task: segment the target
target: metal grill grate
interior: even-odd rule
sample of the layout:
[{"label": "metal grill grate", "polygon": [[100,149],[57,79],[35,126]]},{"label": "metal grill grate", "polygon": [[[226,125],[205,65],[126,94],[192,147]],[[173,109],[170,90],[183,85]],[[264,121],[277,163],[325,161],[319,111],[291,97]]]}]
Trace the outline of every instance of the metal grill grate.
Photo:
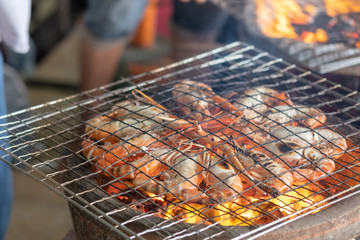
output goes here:
[{"label": "metal grill grate", "polygon": [[[8,123],[1,126],[1,133],[7,132],[10,139],[2,139],[5,143],[0,146],[13,160],[12,166],[37,180],[64,198],[81,211],[105,225],[121,237],[142,239],[153,237],[165,239],[202,238],[254,238],[275,230],[279,231],[287,225],[321,209],[324,209],[342,200],[353,199],[359,191],[360,172],[358,154],[360,116],[359,112],[358,93],[345,88],[270,55],[244,43],[237,42],[145,74],[123,79],[104,87],[41,105],[1,117],[8,119]],[[142,189],[149,179],[134,187],[132,182],[124,178],[116,178],[116,171],[110,171],[112,166],[102,166],[92,158],[88,159],[83,156],[82,149],[84,142],[89,144],[89,149],[95,145],[104,152],[115,157],[115,150],[102,143],[108,140],[90,140],[89,136],[97,130],[104,127],[106,123],[95,126],[87,121],[93,117],[109,115],[116,103],[135,98],[134,89],[140,90],[166,108],[165,112],[177,116],[176,120],[183,119],[189,128],[196,126],[195,122],[181,112],[181,105],[177,104],[172,95],[172,91],[183,92],[176,85],[187,78],[211,86],[214,92],[211,96],[201,97],[203,101],[214,96],[226,96],[234,90],[241,93],[250,88],[262,86],[284,92],[289,95],[294,103],[315,107],[324,111],[326,118],[326,127],[337,131],[343,137],[347,139],[349,146],[346,151],[347,159],[336,159],[337,166],[334,172],[315,180],[309,179],[304,183],[294,185],[291,190],[286,190],[281,196],[289,196],[296,193],[293,201],[289,203],[280,198],[275,198],[278,193],[262,187],[266,181],[253,182],[249,188],[239,192],[231,182],[236,173],[223,179],[212,173],[213,178],[218,178],[218,184],[223,184],[237,194],[237,199],[248,199],[246,191],[268,191],[269,195],[254,202],[234,201],[232,195],[218,199],[214,199],[215,194],[209,196],[210,189],[201,188],[200,194],[212,200],[211,204],[198,205],[192,196],[184,201],[183,197],[172,194],[172,198],[161,198],[163,193],[155,197]],[[168,138],[180,135],[188,136],[189,131],[183,128],[177,128],[174,122],[160,118],[158,114],[144,116],[143,110],[138,110],[127,113],[143,117],[132,123],[123,122],[119,130],[129,129],[136,132],[135,137],[142,135],[150,136],[155,139],[154,144],[160,143],[167,144]],[[168,157],[169,151],[178,156],[185,156],[191,165],[203,151],[192,152],[171,146],[172,150],[162,152],[153,158],[158,159]],[[162,138],[153,133],[154,127],[147,128],[145,121],[154,122],[168,130],[176,127],[172,134]],[[215,146],[226,145],[236,149],[234,137],[222,137]],[[153,156],[149,144],[135,151],[132,155],[143,153]],[[231,163],[231,156],[220,156],[223,162],[236,169]],[[226,108],[223,102],[215,104],[227,114],[235,114]],[[202,166],[206,169],[188,177],[190,178],[202,174],[216,165]],[[206,130],[206,124],[217,123],[219,117],[211,117],[203,126]],[[225,129],[232,129],[234,126],[224,126],[220,124],[221,128],[216,128],[215,135]],[[203,140],[203,136],[192,136],[193,144],[197,144]],[[219,153],[212,146],[207,149],[215,159]],[[151,181],[162,182],[164,173],[160,178],[157,174],[150,177]],[[122,138],[129,149],[132,145],[132,137]],[[129,105],[117,105],[116,110],[131,109]],[[180,170],[170,165],[162,173]],[[303,203],[307,206],[299,210],[294,209],[294,205]],[[165,193],[169,193],[176,185],[169,189],[163,182],[159,187],[165,187]],[[121,191],[115,188],[120,184],[131,188]],[[287,172],[298,171],[302,166],[288,168]],[[85,133],[85,123],[92,127],[89,134]],[[290,133],[303,138],[300,132],[294,132],[290,126]],[[274,127],[270,124],[266,130],[268,134],[273,135],[271,131]],[[286,138],[275,137],[279,143],[284,143]],[[278,179],[283,173],[272,176],[268,180]],[[111,138],[118,133],[105,131]],[[246,216],[251,209],[257,216]],[[111,185],[114,195],[107,194]],[[191,97],[199,98],[194,92],[190,92]],[[319,196],[319,202],[309,200]],[[251,167],[244,168],[242,172],[250,171]],[[317,144],[309,143],[311,147],[317,148]],[[275,200],[281,209],[274,207]],[[261,131],[252,129],[251,134]],[[252,119],[244,121],[251,125]],[[246,151],[235,154],[246,155]],[[266,147],[267,142],[259,145]],[[257,165],[266,165],[257,161]],[[176,172],[182,176],[185,172]],[[103,94],[95,96],[94,92]],[[206,133],[213,137],[214,133]],[[262,223],[259,218],[266,219]],[[319,149],[323,154],[325,149]],[[6,162],[7,155],[2,160]],[[180,183],[189,181],[184,179]]]}]

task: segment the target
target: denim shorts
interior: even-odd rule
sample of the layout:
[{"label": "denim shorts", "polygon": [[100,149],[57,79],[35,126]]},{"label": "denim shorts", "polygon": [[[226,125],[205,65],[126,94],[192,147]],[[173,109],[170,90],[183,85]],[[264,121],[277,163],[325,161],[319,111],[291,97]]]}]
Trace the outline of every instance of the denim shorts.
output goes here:
[{"label": "denim shorts", "polygon": [[[0,149],[0,159],[1,157],[0,164],[0,239],[4,239],[4,236],[9,222],[12,204],[13,189],[12,188],[12,176],[11,167],[2,160],[6,160],[9,161],[9,156]],[[3,64],[3,59],[0,51],[0,116],[5,115],[6,113],[5,97],[4,92]],[[7,148],[8,144],[6,142],[6,133],[1,133],[4,129],[4,124],[6,123],[6,119],[0,118],[0,144],[1,148]]]},{"label": "denim shorts", "polygon": [[147,5],[148,0],[88,0],[88,4],[87,9],[85,16],[85,24],[88,31],[96,38],[103,40],[108,40],[110,41],[115,40],[124,39],[130,36],[135,30],[143,15],[143,13]]},{"label": "denim shorts", "polygon": [[[115,40],[125,39],[133,34],[138,24],[142,18],[144,10],[147,6],[148,0],[88,0],[88,5],[85,17],[85,22],[86,28],[91,35],[92,36],[101,40],[106,40],[110,41]],[[193,2],[185,3],[178,0],[174,0],[174,5],[173,22],[178,26],[191,32],[202,34],[216,34],[220,32],[224,25],[228,20],[229,16],[226,11],[208,2],[204,4],[198,4]]]},{"label": "denim shorts", "polygon": [[194,2],[189,2],[185,3],[177,0],[178,1],[174,1],[174,5],[173,22],[177,25],[189,31],[194,32],[205,35],[210,34],[219,33],[227,20],[229,15],[226,11],[211,3],[207,2],[203,4],[198,4]]}]

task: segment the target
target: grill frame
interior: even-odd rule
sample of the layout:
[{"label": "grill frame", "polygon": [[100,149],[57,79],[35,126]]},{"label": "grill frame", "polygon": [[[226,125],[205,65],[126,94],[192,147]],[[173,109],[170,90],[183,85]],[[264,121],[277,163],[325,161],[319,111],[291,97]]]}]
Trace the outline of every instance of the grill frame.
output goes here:
[{"label": "grill frame", "polygon": [[[127,238],[126,233],[141,239],[142,237],[128,227],[112,218],[110,214],[96,207],[94,202],[89,202],[78,193],[76,193],[67,186],[75,181],[55,181],[62,174],[74,173],[74,169],[68,171],[68,164],[62,162],[67,159],[77,157],[82,159],[81,152],[76,145],[68,146],[76,142],[69,137],[61,137],[66,135],[83,138],[82,132],[83,120],[78,124],[67,123],[65,127],[60,125],[68,120],[79,122],[76,118],[88,112],[102,114],[102,105],[108,105],[117,101],[111,99],[118,94],[124,94],[135,88],[146,89],[151,89],[153,85],[162,81],[177,77],[182,71],[187,72],[197,71],[206,76],[210,73],[202,70],[216,66],[211,73],[237,70],[236,64],[241,67],[239,63],[252,65],[253,60],[260,65],[253,70],[261,81],[263,70],[266,74],[268,68],[277,71],[270,79],[282,73],[293,74],[288,80],[289,84],[301,79],[303,85],[300,89],[314,88],[318,91],[313,94],[320,96],[329,92],[338,99],[330,101],[331,105],[344,101],[350,105],[340,110],[345,113],[352,108],[358,108],[359,104],[352,98],[359,95],[356,91],[352,91],[312,73],[285,62],[244,43],[237,42],[226,46],[148,73],[121,80],[103,87],[37,106],[32,108],[7,115],[10,120],[5,131],[17,139],[9,141],[22,150],[11,148],[5,150],[9,155],[16,159],[19,163],[9,164],[48,187],[54,192],[65,198],[68,202],[77,207],[87,214],[108,227],[120,236]],[[220,233],[231,234],[227,237],[235,238],[256,237],[278,228],[287,233],[286,227],[292,229],[291,221],[284,222],[284,227],[280,220],[257,229],[257,231],[251,231],[247,228],[229,227],[230,231],[218,226],[207,227],[199,226],[207,231],[217,231],[217,234],[205,235],[200,235],[200,237],[216,236],[223,237]],[[41,136],[37,139],[26,139],[32,131],[41,131]],[[129,84],[133,81],[142,80],[151,77],[153,79],[124,88],[123,84]],[[357,134],[356,128],[351,125],[346,131],[350,133],[352,129],[354,134],[346,133],[347,136],[355,138]],[[71,153],[64,156],[55,149],[61,145]],[[45,161],[31,163],[31,158],[36,158],[41,155],[46,155]],[[54,146],[50,144],[44,147],[35,145],[50,140]],[[105,91],[102,95],[95,97],[91,94],[100,91]],[[356,123],[360,118],[350,118],[349,123]],[[236,73],[241,76],[246,76],[251,71]],[[49,148],[54,148],[55,155],[49,154]],[[95,107],[87,107],[96,102],[101,103]],[[36,129],[32,127],[33,123],[40,124]],[[216,67],[225,63],[227,68]],[[34,114],[22,120],[26,114]],[[305,96],[298,96],[297,101],[301,100]],[[241,62],[234,62],[241,58],[245,59]],[[360,191],[354,188],[349,190],[355,190],[354,194]],[[321,215],[322,211],[310,217]],[[80,163],[79,165],[75,165],[75,169],[84,164]],[[84,178],[93,176],[95,174],[89,174]],[[269,87],[278,85],[269,83]],[[67,112],[77,111],[72,115]],[[247,52],[253,50],[253,55]],[[226,55],[221,55],[225,52],[230,52]],[[28,146],[32,150],[25,150]],[[228,61],[234,64],[229,66]],[[228,77],[233,78],[232,73]],[[44,133],[50,132],[49,136]],[[320,84],[329,85],[325,87]],[[58,166],[52,167],[54,163]],[[50,171],[44,167],[51,168]],[[267,57],[271,61],[266,61]],[[81,100],[85,97],[89,99]],[[334,115],[336,121],[336,111]],[[19,132],[20,137],[16,137]],[[156,230],[155,234],[160,233]],[[83,110],[78,112],[79,108]],[[328,100],[325,105],[329,104]]]},{"label": "grill frame", "polygon": [[[283,219],[278,220],[260,227],[256,231],[244,226],[219,226],[213,225],[205,235],[197,234],[199,230],[196,225],[187,223],[179,223],[172,226],[171,222],[164,232],[160,229],[155,232],[150,231],[148,235],[144,235],[146,239],[164,239],[171,238],[188,239],[185,237],[190,237],[190,239],[202,239],[205,237],[216,236],[223,231],[225,233],[218,236],[222,239],[255,239],[260,236],[269,239],[323,239],[323,234],[331,233],[334,238],[351,238],[360,235],[359,223],[353,222],[354,219],[359,220],[360,206],[356,203],[360,200],[359,190],[351,194],[347,195],[341,199],[330,202],[319,208],[327,208],[315,214],[310,214],[320,209],[315,209],[305,213],[298,218],[289,219],[283,223]],[[99,228],[97,232],[92,232],[92,228],[96,223],[103,224],[103,221],[93,221],[94,223],[89,226],[82,227],[84,222],[91,216],[87,211],[83,211],[83,207],[79,208],[70,201],[70,209],[72,213],[75,229],[85,236],[78,239],[88,239],[89,235],[93,239],[99,239],[100,236],[112,236],[113,233],[108,234],[107,229]],[[147,214],[127,208],[118,215],[114,215],[114,219],[120,223],[126,222],[128,216],[137,217]],[[103,205],[109,204],[120,208],[127,207],[121,202],[110,198],[105,201],[100,201],[99,209],[105,214],[108,212],[108,208]],[[144,228],[145,223],[134,221],[129,227],[132,231],[143,233],[148,231],[143,229],[151,229],[151,225]],[[91,189],[87,181],[78,181],[68,188],[79,191],[79,187],[85,190]],[[154,216],[148,219],[156,226],[160,223],[166,223],[166,220]],[[90,169],[81,169],[81,171],[86,171],[85,175],[91,175]],[[84,199],[91,199],[95,203],[98,199],[86,198]],[[178,235],[180,231],[184,231],[184,235]],[[187,230],[196,227],[189,233]],[[204,229],[208,229],[208,225],[204,225]],[[343,210],[339,214],[339,207]],[[91,183],[96,184],[96,180]],[[290,218],[293,214],[285,218]],[[100,196],[102,194],[93,194]],[[322,232],[318,233],[321,228]],[[69,176],[70,180],[73,177]]]}]

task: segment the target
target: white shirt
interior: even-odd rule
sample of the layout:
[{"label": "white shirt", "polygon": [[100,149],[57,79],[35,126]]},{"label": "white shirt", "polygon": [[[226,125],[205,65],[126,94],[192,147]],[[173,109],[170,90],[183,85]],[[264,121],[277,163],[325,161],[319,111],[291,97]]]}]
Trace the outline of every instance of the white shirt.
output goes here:
[{"label": "white shirt", "polygon": [[0,0],[0,41],[3,41],[7,46],[11,48],[16,52],[22,53],[26,53],[29,49],[29,28],[31,9],[31,0]]}]

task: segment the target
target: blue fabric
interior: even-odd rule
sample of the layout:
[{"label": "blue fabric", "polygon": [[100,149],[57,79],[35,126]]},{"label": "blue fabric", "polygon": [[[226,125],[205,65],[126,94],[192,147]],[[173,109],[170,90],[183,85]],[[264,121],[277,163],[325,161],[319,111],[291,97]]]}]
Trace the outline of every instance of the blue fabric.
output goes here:
[{"label": "blue fabric", "polygon": [[[116,40],[123,39],[131,35],[135,30],[142,17],[148,1],[149,0],[87,0],[88,4],[85,19],[85,24],[89,32],[96,37],[102,40]],[[227,43],[238,39],[233,39],[234,24],[232,23],[230,27],[226,26],[229,21],[230,15],[224,10],[208,2],[204,4],[198,4],[194,2],[184,3],[178,0],[174,0],[174,6],[173,21],[178,25],[190,31],[205,35],[220,34],[218,41]]]},{"label": "blue fabric", "polygon": [[213,4],[209,2],[202,4],[198,4],[194,2],[183,2],[176,0],[174,2],[174,6],[173,21],[178,25],[190,31],[202,34],[208,34],[219,33],[222,27],[226,21],[229,15],[226,11]]},{"label": "blue fabric", "polygon": [[87,0],[88,5],[85,17],[85,21],[87,29],[96,37],[106,40],[116,40],[127,37],[132,34],[135,30],[143,15],[143,13],[147,5],[148,0]]},{"label": "blue fabric", "polygon": [[[7,229],[10,217],[11,210],[13,197],[12,174],[10,166],[1,160],[9,160],[9,157],[5,158],[6,155],[7,154],[0,150],[0,210],[0,239],[4,239],[5,234]],[[0,51],[0,116],[6,114],[6,108],[4,90],[3,62],[2,55]],[[5,140],[0,140],[0,145],[2,148],[6,148],[7,144]],[[0,126],[7,122],[5,119],[0,119]],[[3,134],[0,133],[0,137],[2,138],[6,136],[3,132]],[[0,131],[3,130],[3,127],[0,127]]]},{"label": "blue fabric", "polygon": [[191,32],[200,34],[206,36],[213,36],[217,37],[217,42],[227,44],[239,40],[238,25],[238,21],[234,18],[225,10],[207,1],[205,4],[198,4],[194,2],[187,2],[185,3],[178,0],[174,0],[174,10],[173,19],[174,23]]}]

